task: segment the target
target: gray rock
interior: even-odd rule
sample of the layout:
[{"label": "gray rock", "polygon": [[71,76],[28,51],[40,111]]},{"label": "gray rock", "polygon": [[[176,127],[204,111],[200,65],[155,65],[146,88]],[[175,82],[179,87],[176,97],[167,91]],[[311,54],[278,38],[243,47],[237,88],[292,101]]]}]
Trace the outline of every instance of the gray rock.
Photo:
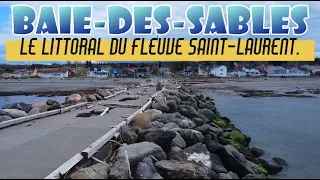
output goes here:
[{"label": "gray rock", "polygon": [[205,108],[203,109],[198,109],[198,113],[203,115],[210,121],[211,120],[212,122],[215,118],[215,115],[213,111],[209,109]]},{"label": "gray rock", "polygon": [[163,179],[163,178],[159,173],[155,173],[155,175],[154,173],[150,179]]},{"label": "gray rock", "polygon": [[229,174],[223,173],[219,173],[218,175],[219,179],[233,179]]},{"label": "gray rock", "polygon": [[200,132],[204,135],[211,133],[210,132],[210,130],[211,126],[207,124],[205,124],[201,126],[196,128],[196,130]]},{"label": "gray rock", "polygon": [[161,114],[160,116],[156,116],[156,117],[152,119],[152,121],[156,121],[166,124],[172,122],[177,123],[175,124],[179,124],[182,119],[178,118],[178,114],[174,113],[169,113],[167,114]]},{"label": "gray rock", "polygon": [[70,178],[73,179],[108,179],[109,175],[108,174],[110,167],[110,165],[101,163],[99,163],[92,166],[85,168],[80,169],[70,175]]},{"label": "gray rock", "polygon": [[175,101],[173,100],[168,100],[167,103],[168,108],[169,106],[170,112],[176,112],[177,110],[177,105]]},{"label": "gray rock", "polygon": [[210,132],[214,132],[212,133],[219,135],[224,132],[223,131],[220,127],[212,127],[212,125],[210,128]]},{"label": "gray rock", "polygon": [[270,164],[266,161],[260,158],[257,158],[256,161],[256,163],[267,170],[270,175],[274,175],[282,171],[283,169],[283,167],[275,165]]},{"label": "gray rock", "polygon": [[204,136],[198,131],[191,129],[179,129],[178,132],[185,141],[187,145],[187,146],[191,146],[197,143],[202,143],[204,139]]},{"label": "gray rock", "polygon": [[191,119],[197,117],[198,117],[198,113],[195,109],[194,107],[187,105],[181,105],[178,109],[180,110],[178,110],[180,114],[187,117]]},{"label": "gray rock", "polygon": [[277,157],[273,157],[275,158],[272,158],[274,162],[278,165],[282,167],[288,166],[288,165],[284,159]]},{"label": "gray rock", "polygon": [[141,141],[145,141],[152,142],[158,145],[167,153],[170,151],[172,140],[176,137],[176,133],[173,131],[165,129],[148,129],[150,130],[141,131],[143,132],[139,133],[139,140]]},{"label": "gray rock", "polygon": [[261,149],[254,147],[253,146],[250,150],[253,155],[253,156],[258,157],[262,156],[263,154],[264,156],[264,151]]},{"label": "gray rock", "polygon": [[171,90],[167,89],[162,92],[171,96],[179,96],[179,92],[176,90]]},{"label": "gray rock", "polygon": [[130,179],[129,170],[130,168],[125,160],[126,159],[118,159],[112,166],[110,169],[109,174],[109,178],[112,179]]},{"label": "gray rock", "polygon": [[207,142],[203,142],[205,143],[207,148],[210,153],[214,153],[215,154],[220,151],[223,151],[224,150],[224,146],[219,143],[215,140],[210,140]]},{"label": "gray rock", "polygon": [[157,92],[158,91],[162,90],[163,86],[163,84],[162,83],[158,81],[156,87]]},{"label": "gray rock", "polygon": [[120,126],[119,133],[120,133],[122,138],[124,142],[124,143],[131,144],[136,143],[138,139],[138,135],[128,126],[122,126],[121,128]]},{"label": "gray rock", "polygon": [[25,111],[14,109],[3,109],[0,111],[0,115],[5,115],[9,116],[13,118],[18,118],[26,116],[28,116],[28,115]]},{"label": "gray rock", "polygon": [[230,175],[233,179],[240,179],[238,175],[235,173],[231,171],[230,171],[226,174]]},{"label": "gray rock", "polygon": [[9,104],[3,106],[2,109],[15,109],[23,111],[28,112],[31,110],[32,106],[31,104],[28,104],[21,102],[17,103]]},{"label": "gray rock", "polygon": [[104,100],[104,98],[98,94],[96,93],[94,93],[95,96],[97,100]]},{"label": "gray rock", "polygon": [[125,159],[125,151],[127,151],[128,156],[131,167],[136,165],[140,162],[146,157],[150,156],[151,155],[158,159],[159,160],[165,160],[166,158],[166,154],[159,145],[156,144],[152,142],[139,142],[141,143],[129,144],[131,145],[122,146],[119,148],[117,153],[115,157],[116,160]]},{"label": "gray rock", "polygon": [[172,140],[172,146],[176,146],[182,149],[186,147],[186,142],[185,141],[178,132],[174,132],[176,133],[176,137]]},{"label": "gray rock", "polygon": [[145,128],[146,129],[152,129],[163,128],[165,125],[162,123],[157,121],[153,121],[149,123]]},{"label": "gray rock", "polygon": [[96,93],[100,96],[104,98],[104,97],[108,96],[107,92],[103,89],[96,89]]},{"label": "gray rock", "polygon": [[153,109],[157,109],[163,112],[168,112],[166,113],[170,112],[170,108],[169,107],[162,97],[156,97],[154,101],[152,103],[152,107]]},{"label": "gray rock", "polygon": [[53,99],[48,99],[46,102],[47,105],[52,105],[56,103],[60,103],[59,102]]},{"label": "gray rock", "polygon": [[28,113],[28,115],[32,115],[40,113],[40,110],[38,108],[35,108],[31,109]]},{"label": "gray rock", "polygon": [[184,149],[181,151],[171,156],[170,159],[185,162],[190,162],[196,164],[200,166],[206,167],[207,169],[211,169],[212,163],[211,164],[210,154],[206,148],[206,146],[205,145],[201,143],[198,143],[194,145]]},{"label": "gray rock", "polygon": [[196,126],[194,122],[188,119],[185,119],[179,122],[179,127],[183,128],[184,129],[192,129],[196,127],[194,126]]},{"label": "gray rock", "polygon": [[48,111],[47,110],[50,106],[45,103],[47,102],[36,102],[38,103],[33,103],[32,105],[32,109],[37,108],[39,109],[40,113],[44,112]]},{"label": "gray rock", "polygon": [[226,173],[228,172],[227,169],[226,169],[221,161],[221,158],[220,160],[219,156],[216,155],[212,153],[211,152],[210,157],[212,164],[211,169],[217,173]]},{"label": "gray rock", "polygon": [[206,123],[203,119],[199,118],[195,117],[197,118],[193,118],[192,120],[195,124],[197,128],[198,127],[204,125]]},{"label": "gray rock", "polygon": [[203,114],[199,114],[198,117],[204,121],[204,123],[207,123],[212,122],[210,120],[206,118]]},{"label": "gray rock", "polygon": [[176,146],[173,146],[168,154],[168,156],[169,158],[175,154],[181,151],[182,151],[182,149]]},{"label": "gray rock", "polygon": [[152,118],[150,119],[154,119],[156,116],[160,116],[162,113],[163,112],[157,109],[151,109],[144,111],[146,113]]},{"label": "gray rock", "polygon": [[97,99],[95,95],[94,94],[90,94],[86,96],[89,102],[93,102],[98,100]]},{"label": "gray rock", "polygon": [[182,101],[181,100],[179,97],[175,96],[170,96],[166,95],[166,98],[168,101],[171,100],[175,101],[177,105],[180,105]]},{"label": "gray rock", "polygon": [[4,115],[0,116],[0,122],[2,122],[7,121],[13,119],[9,116],[7,115]]},{"label": "gray rock", "polygon": [[136,174],[136,178],[139,179],[150,179],[156,172],[157,174],[157,172],[153,164],[152,160],[148,157],[147,157],[141,162],[139,162],[137,167]]},{"label": "gray rock", "polygon": [[217,154],[220,158],[227,169],[232,171],[239,175],[239,177],[243,177],[248,174],[251,173],[255,173],[251,166],[246,159],[245,156],[238,151],[232,146],[230,145],[226,145],[225,147],[224,145],[224,150],[219,150],[217,153]]},{"label": "gray rock", "polygon": [[187,162],[183,162],[172,160],[163,160],[155,163],[155,165],[157,169],[159,174],[166,179],[204,179],[208,174],[207,168],[199,166],[195,164]]},{"label": "gray rock", "polygon": [[170,129],[179,128],[179,127],[176,123],[172,122],[164,124],[163,128],[164,126],[165,128]]},{"label": "gray rock", "polygon": [[82,98],[80,94],[73,94],[69,96],[68,96],[65,101],[67,104],[74,104],[78,103],[82,101]]},{"label": "gray rock", "polygon": [[56,103],[54,104],[49,107],[48,107],[47,111],[56,110],[57,109],[61,109],[62,107],[63,106],[59,103]]}]

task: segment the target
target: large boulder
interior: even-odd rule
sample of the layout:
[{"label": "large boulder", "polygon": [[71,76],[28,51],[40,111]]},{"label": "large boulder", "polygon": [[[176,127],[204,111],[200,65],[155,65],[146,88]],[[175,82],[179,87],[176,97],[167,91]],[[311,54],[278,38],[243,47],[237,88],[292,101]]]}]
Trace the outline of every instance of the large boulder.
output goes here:
[{"label": "large boulder", "polygon": [[32,104],[32,109],[37,108],[38,108],[40,113],[45,112],[47,111],[50,106],[46,104],[48,103],[45,102],[37,102]]},{"label": "large boulder", "polygon": [[166,102],[165,102],[163,97],[156,97],[152,103],[152,105],[151,105],[153,109],[157,109],[163,112],[168,112],[166,113],[170,112],[170,109]]},{"label": "large boulder", "polygon": [[73,94],[69,96],[68,96],[65,101],[65,103],[70,104],[74,104],[78,103],[82,101],[81,95],[79,94]]},{"label": "large boulder", "polygon": [[136,143],[138,139],[138,135],[128,126],[122,126],[121,128],[120,126],[119,132],[124,143],[131,144]]},{"label": "large boulder", "polygon": [[125,159],[126,157],[126,153],[124,152],[127,152],[129,161],[131,166],[135,166],[136,165],[140,162],[146,157],[150,156],[150,155],[154,156],[157,160],[163,160],[167,159],[166,154],[160,146],[152,142],[141,142],[139,143],[138,143],[122,146],[119,148],[117,153],[115,157],[116,160]]},{"label": "large boulder", "polygon": [[203,109],[198,109],[198,113],[204,115],[207,119],[211,120],[211,121],[215,119],[215,115],[213,111],[209,109],[205,108]]},{"label": "large boulder", "polygon": [[219,150],[217,153],[217,154],[220,158],[227,169],[232,171],[236,173],[241,178],[250,173],[255,173],[246,159],[245,156],[238,151],[231,145],[225,145],[223,150]]},{"label": "large boulder", "polygon": [[172,113],[177,111],[177,105],[175,101],[173,100],[168,100],[167,102],[167,106],[168,106],[170,110],[168,111],[172,112]]},{"label": "large boulder", "polygon": [[260,157],[260,156],[264,155],[264,151],[261,149],[254,147],[253,146],[250,150],[252,154],[256,157]]},{"label": "large boulder", "polygon": [[207,168],[188,162],[184,162],[173,160],[163,160],[155,163],[155,166],[159,174],[166,179],[203,179],[207,177],[208,173],[208,172]]},{"label": "large boulder", "polygon": [[103,98],[108,96],[107,92],[103,89],[96,89],[96,94],[97,94],[101,97]]},{"label": "large boulder", "polygon": [[143,159],[143,161],[138,163],[135,178],[138,179],[147,179],[154,178],[154,177],[157,172],[155,167],[154,166],[152,159],[149,157],[147,157]]},{"label": "large boulder", "polygon": [[178,122],[179,124],[178,123],[179,127],[180,127],[184,129],[192,129],[196,127],[194,126],[196,126],[194,122],[188,119],[183,119],[185,120],[182,120]]},{"label": "large boulder", "polygon": [[170,129],[179,128],[179,125],[175,124],[177,123],[172,122],[164,124],[164,126],[163,127],[167,129]]},{"label": "large boulder", "polygon": [[95,95],[94,94],[90,94],[86,96],[89,102],[93,102],[98,100],[97,99]]},{"label": "large boulder", "polygon": [[200,166],[206,167],[207,169],[211,169],[212,165],[211,159],[210,158],[210,154],[206,148],[206,146],[205,145],[201,143],[198,143],[194,145],[184,149],[181,151],[171,156],[170,159],[180,161],[186,162],[190,162],[196,164]]},{"label": "large boulder", "polygon": [[210,154],[210,158],[212,163],[210,164],[212,164],[211,169],[217,173],[226,173],[228,172],[226,168],[224,166],[219,156],[215,154],[211,153]]},{"label": "large boulder", "polygon": [[125,160],[126,159],[118,159],[111,167],[109,173],[109,178],[112,179],[130,179],[130,172],[129,170],[130,168],[128,164]]},{"label": "large boulder", "polygon": [[13,118],[7,115],[1,115],[0,118],[0,123],[6,121],[10,120]]},{"label": "large boulder", "polygon": [[166,114],[167,113],[163,114],[162,114],[153,118],[152,121],[156,121],[166,124],[172,122],[176,123],[177,124],[181,124],[179,123],[183,120],[181,118],[180,120],[179,114],[175,113],[170,113]]},{"label": "large boulder", "polygon": [[2,109],[15,109],[23,111],[28,112],[31,110],[32,106],[31,104],[28,104],[21,102],[17,103],[9,104],[3,106]]},{"label": "large boulder", "polygon": [[97,100],[104,100],[104,97],[99,95],[100,94],[94,93],[95,96]]},{"label": "large boulder", "polygon": [[149,123],[145,128],[146,129],[153,129],[162,128],[166,125],[162,123],[157,121],[153,121]]},{"label": "large boulder", "polygon": [[145,141],[152,142],[158,145],[167,153],[170,151],[171,147],[172,140],[176,137],[176,133],[173,131],[165,129],[161,128],[163,129],[151,129],[143,131],[140,133],[139,134],[139,140],[141,141]]},{"label": "large boulder", "polygon": [[288,165],[284,159],[277,157],[273,157],[275,158],[272,158],[274,162],[278,165],[282,167],[288,166]]},{"label": "large boulder", "polygon": [[135,116],[132,121],[132,126],[136,128],[140,128],[142,129],[146,128],[146,126],[151,122],[151,118],[148,113],[142,112],[144,113],[140,113]]},{"label": "large boulder", "polygon": [[171,90],[167,89],[162,92],[165,94],[167,94],[171,96],[179,96],[179,92],[176,90]]},{"label": "large boulder", "polygon": [[229,174],[223,173],[219,173],[218,175],[219,179],[233,179]]},{"label": "large boulder", "polygon": [[260,158],[257,158],[256,161],[256,163],[267,170],[270,175],[274,175],[282,171],[283,169],[283,167],[275,165],[270,164],[266,161]]},{"label": "large boulder", "polygon": [[186,117],[191,119],[197,117],[198,117],[198,113],[194,107],[187,105],[181,105],[180,107],[179,105],[178,111],[180,114]]},{"label": "large boulder", "polygon": [[196,128],[196,130],[200,132],[204,135],[211,133],[210,132],[211,126],[207,124],[205,124],[201,126]]},{"label": "large boulder", "polygon": [[185,141],[178,132],[174,132],[176,133],[176,135],[174,139],[172,139],[172,146],[174,146],[178,147],[182,149],[186,147],[186,143]]},{"label": "large boulder", "polygon": [[62,107],[62,105],[61,104],[57,102],[57,103],[52,104],[51,106],[47,108],[47,111],[56,110],[57,109],[61,109]]},{"label": "large boulder", "polygon": [[187,145],[187,146],[191,146],[197,143],[202,143],[204,139],[204,136],[198,131],[191,129],[178,129],[177,131],[185,141]]},{"label": "large boulder", "polygon": [[150,119],[154,119],[156,116],[160,116],[162,113],[163,112],[157,109],[149,109],[143,112],[147,114],[152,118]]},{"label": "large boulder", "polygon": [[40,113],[40,110],[38,108],[35,108],[31,109],[28,113],[28,115],[32,115]]},{"label": "large boulder", "polygon": [[5,115],[9,116],[13,118],[18,118],[26,116],[28,116],[28,115],[25,111],[14,109],[3,109],[0,111],[0,115]]},{"label": "large boulder", "polygon": [[99,163],[94,165],[93,165],[89,167],[80,169],[70,175],[70,178],[73,179],[108,179],[109,175],[110,166],[109,164]]},{"label": "large boulder", "polygon": [[53,99],[48,99],[46,102],[46,104],[50,106],[51,105],[56,104],[54,103],[59,103],[59,102]]}]

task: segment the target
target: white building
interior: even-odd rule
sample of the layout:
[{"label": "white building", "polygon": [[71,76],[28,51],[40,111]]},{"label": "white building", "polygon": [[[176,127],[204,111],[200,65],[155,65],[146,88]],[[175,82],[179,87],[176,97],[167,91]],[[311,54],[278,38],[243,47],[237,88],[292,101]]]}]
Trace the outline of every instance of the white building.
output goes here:
[{"label": "white building", "polygon": [[308,65],[304,65],[300,67],[307,70],[310,72],[314,75],[319,74],[320,72],[320,66],[314,66]]},{"label": "white building", "polygon": [[215,67],[211,69],[211,73],[210,74],[215,76],[218,77],[227,77],[227,67],[224,65],[220,65],[222,66]]},{"label": "white building", "polygon": [[53,69],[51,70],[40,70],[39,72],[39,76],[42,78],[68,78],[69,76],[69,70],[63,69]]},{"label": "white building", "polygon": [[225,65],[217,66],[218,67],[203,66],[199,65],[198,70],[198,75],[201,76],[207,76],[212,75],[218,77],[225,77],[229,76],[227,74],[227,67]]},{"label": "white building", "polygon": [[293,68],[289,70],[289,76],[294,76],[299,77],[310,76],[310,72],[306,71],[299,70],[298,68]]},{"label": "white building", "polygon": [[268,66],[266,69],[267,76],[277,77],[286,76],[289,74],[289,70],[281,66]]},{"label": "white building", "polygon": [[245,72],[241,75],[244,76],[242,75],[247,76],[261,76],[261,72],[257,69],[251,68],[247,68],[243,67],[242,70],[242,72]]},{"label": "white building", "polygon": [[89,74],[88,72],[87,77],[100,78],[107,78],[108,76],[108,71],[103,68],[99,67],[93,67],[92,69],[91,67]]}]

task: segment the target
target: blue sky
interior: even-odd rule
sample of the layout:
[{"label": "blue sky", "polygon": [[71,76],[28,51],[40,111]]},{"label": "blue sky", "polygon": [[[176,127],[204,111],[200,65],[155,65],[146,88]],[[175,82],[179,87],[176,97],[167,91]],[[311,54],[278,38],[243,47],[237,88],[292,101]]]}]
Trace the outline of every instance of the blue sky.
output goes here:
[{"label": "blue sky", "polygon": [[[106,18],[106,5],[122,5],[126,6],[131,10],[133,5],[172,5],[172,10],[173,18],[170,20],[180,20],[185,19],[184,14],[185,10],[191,5],[197,4],[201,4],[207,7],[210,5],[221,5],[225,8],[226,5],[233,4],[239,4],[248,6],[253,5],[266,5],[267,8],[270,5],[292,5],[302,4],[309,5],[310,17],[307,21],[309,29],[307,33],[299,38],[304,39],[315,40],[316,45],[315,50],[315,56],[320,56],[320,35],[319,31],[320,27],[320,15],[319,11],[320,7],[320,3],[315,1],[311,2],[305,1],[296,2],[277,1],[271,2],[273,1],[228,1],[230,2],[222,1],[200,1],[180,2],[174,1],[170,2],[164,1],[163,2],[157,1],[156,2],[140,1],[135,2],[133,1],[124,2],[124,1],[119,2],[115,1],[102,2],[86,1],[81,2],[55,1],[36,2],[34,1],[11,1],[0,1],[0,64],[6,62],[5,55],[5,41],[12,39],[21,39],[21,37],[13,36],[12,34],[11,11],[11,5],[18,4],[24,4],[33,6],[38,12],[40,5],[52,5],[56,7],[59,5],[93,5],[94,10],[93,13],[93,20],[101,20],[101,18]],[[186,29],[177,31],[171,30],[167,37],[181,37],[188,38],[190,37]],[[98,38],[100,37],[108,39],[109,38],[106,34],[105,30],[93,30],[92,36]],[[122,37],[133,38],[132,32],[130,32]],[[248,35],[241,38],[246,38],[251,37]],[[28,38],[32,38],[31,34],[30,36],[25,37]],[[268,11],[266,17],[269,18]],[[150,36],[146,36],[146,38],[150,38]],[[267,20],[267,25],[269,23]]]}]

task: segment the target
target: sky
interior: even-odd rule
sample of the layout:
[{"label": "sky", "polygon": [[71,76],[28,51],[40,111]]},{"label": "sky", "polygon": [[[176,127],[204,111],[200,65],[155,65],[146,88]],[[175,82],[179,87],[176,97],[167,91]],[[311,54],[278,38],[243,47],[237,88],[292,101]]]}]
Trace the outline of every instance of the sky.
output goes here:
[{"label": "sky", "polygon": [[[222,5],[224,9],[228,4],[238,4],[247,6],[254,5],[266,5],[267,9],[271,5],[290,5],[292,6],[300,4],[309,5],[310,18],[307,20],[308,26],[308,32],[302,36],[298,37],[299,39],[314,40],[315,42],[315,57],[320,57],[320,35],[319,31],[320,27],[320,15],[319,11],[320,7],[320,3],[316,1],[293,1],[295,2],[283,1],[234,1],[186,1],[181,2],[175,1],[154,1],[156,2],[148,1],[127,1],[129,2],[121,1],[117,2],[117,1],[100,2],[94,1],[83,1],[79,2],[69,1],[31,1],[0,1],[0,64],[6,63],[5,52],[5,41],[7,40],[22,39],[19,37],[12,35],[12,29],[11,6],[17,4],[32,5],[38,13],[40,5],[54,5],[57,14],[57,9],[58,5],[93,5],[93,20],[107,19],[106,6],[109,5],[123,5],[132,10],[133,5],[171,5],[172,9],[172,20],[185,20],[185,11],[189,6],[197,4],[207,7],[210,5]],[[165,37],[177,37],[190,38],[186,27],[185,30],[171,30],[169,34]],[[105,30],[93,30],[92,36],[90,38],[94,37],[99,38],[108,39],[111,37],[106,34]],[[130,32],[121,37],[126,38],[134,38],[132,32]],[[250,34],[240,37],[245,39],[250,37]],[[269,13],[267,10],[266,18],[269,19]],[[24,38],[31,38],[35,36],[30,35]],[[269,21],[267,20],[267,25],[269,25]],[[150,38],[150,36],[146,36],[145,38]],[[228,36],[231,40],[233,37]],[[21,64],[23,62],[17,62]],[[155,33],[153,36],[156,37]]]}]

